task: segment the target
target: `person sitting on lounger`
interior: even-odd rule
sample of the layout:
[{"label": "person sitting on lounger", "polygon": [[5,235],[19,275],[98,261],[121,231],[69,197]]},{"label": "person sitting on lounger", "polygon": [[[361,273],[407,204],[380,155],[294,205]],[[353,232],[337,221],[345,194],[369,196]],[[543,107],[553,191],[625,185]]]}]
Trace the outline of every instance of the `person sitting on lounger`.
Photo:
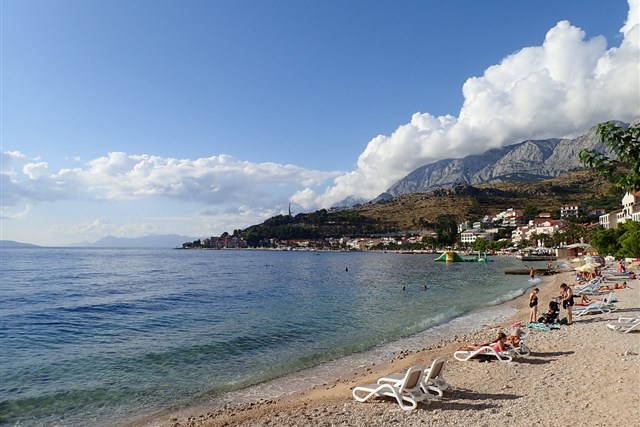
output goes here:
[{"label": "person sitting on lounger", "polygon": [[521,341],[521,338],[524,334],[520,328],[516,327],[512,331],[506,340],[506,345],[507,345],[514,348],[519,346]]},{"label": "person sitting on lounger", "polygon": [[472,351],[477,350],[483,347],[487,347],[488,346],[493,348],[498,353],[503,351],[506,349],[505,344],[507,341],[507,335],[502,332],[498,333],[498,338],[490,342],[481,344],[473,344],[461,346],[458,350],[468,350]]},{"label": "person sitting on lounger", "polygon": [[585,294],[581,294],[579,302],[575,303],[575,305],[580,306],[587,306],[594,302],[599,301],[601,301],[600,300],[593,298],[594,299],[587,298],[589,297]]}]

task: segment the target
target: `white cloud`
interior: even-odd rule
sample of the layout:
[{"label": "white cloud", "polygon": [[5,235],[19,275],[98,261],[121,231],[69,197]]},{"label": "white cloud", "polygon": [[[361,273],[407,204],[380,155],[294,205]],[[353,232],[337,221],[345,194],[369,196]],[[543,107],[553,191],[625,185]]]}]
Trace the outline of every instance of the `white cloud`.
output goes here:
[{"label": "white cloud", "polygon": [[479,153],[488,149],[535,138],[560,137],[584,130],[600,122],[615,119],[629,122],[640,116],[640,0],[629,0],[629,12],[627,21],[621,30],[623,37],[620,46],[607,49],[606,40],[603,36],[587,38],[585,32],[564,20],[548,31],[542,45],[525,48],[506,57],[498,64],[488,68],[481,77],[468,78],[462,89],[465,101],[457,117],[449,116],[435,117],[427,113],[415,113],[409,123],[402,125],[391,135],[381,135],[372,139],[358,159],[356,170],[335,178],[333,185],[322,191],[308,187],[297,192],[290,199],[308,209],[330,206],[350,196],[368,199],[374,198],[398,180],[420,166],[441,159]]},{"label": "white cloud", "polygon": [[254,163],[238,160],[226,155],[215,156],[193,160],[181,160],[148,155],[131,155],[120,152],[110,153],[106,156],[91,160],[83,168],[63,169],[53,173],[49,172],[47,162],[32,162],[19,152],[2,153],[11,162],[11,168],[3,182],[3,205],[14,205],[20,202],[72,200],[135,200],[161,198],[195,202],[211,205],[241,205],[252,206],[257,209],[270,208],[275,204],[286,205],[289,194],[306,185],[313,186],[337,176],[341,172],[325,172],[309,170],[297,166],[272,163]]}]

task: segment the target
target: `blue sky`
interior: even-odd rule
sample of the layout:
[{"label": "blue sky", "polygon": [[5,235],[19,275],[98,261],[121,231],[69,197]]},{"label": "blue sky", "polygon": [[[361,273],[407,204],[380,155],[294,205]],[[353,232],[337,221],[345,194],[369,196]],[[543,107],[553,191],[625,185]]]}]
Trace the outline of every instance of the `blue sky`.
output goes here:
[{"label": "blue sky", "polygon": [[96,240],[107,235],[130,236],[175,233],[199,238],[253,225],[292,206],[295,213],[331,206],[350,196],[370,200],[419,166],[443,158],[461,156],[532,138],[573,135],[609,118],[631,121],[640,115],[639,1],[579,0],[523,2],[505,1],[212,1],[91,1],[2,0],[2,136],[2,238],[44,245],[57,245]]}]

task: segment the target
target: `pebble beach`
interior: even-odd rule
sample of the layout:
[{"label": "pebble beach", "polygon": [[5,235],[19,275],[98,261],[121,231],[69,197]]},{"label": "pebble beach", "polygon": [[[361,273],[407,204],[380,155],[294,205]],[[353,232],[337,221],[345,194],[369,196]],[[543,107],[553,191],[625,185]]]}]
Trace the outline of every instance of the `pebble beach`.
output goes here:
[{"label": "pebble beach", "polygon": [[[529,318],[528,293],[508,303],[517,313],[500,324],[478,325],[474,331],[417,351],[401,352],[389,362],[355,367],[351,375],[278,399],[264,398],[252,403],[244,403],[210,411],[201,408],[168,415],[163,419],[136,425],[166,427],[271,426],[368,426],[372,425],[421,426],[492,426],[505,423],[515,426],[549,426],[582,424],[586,422],[591,426],[636,425],[640,420],[640,331],[624,334],[607,329],[606,325],[617,321],[618,317],[640,316],[640,280],[628,280],[629,288],[614,291],[617,310],[607,314],[589,314],[574,318],[574,324],[547,331],[535,328],[527,328]],[[414,365],[429,366],[433,359],[446,355],[445,377],[451,387],[441,400],[418,406],[415,411],[403,411],[392,398],[374,398],[362,403],[355,401],[350,393],[354,387],[375,382],[378,378],[394,372],[401,372]],[[529,332],[526,342],[532,354],[508,363],[495,361],[459,361],[453,358],[454,351],[462,345],[492,340],[501,331],[508,332],[517,323],[523,324],[522,329]],[[559,295],[561,282],[574,283],[573,271],[545,277],[539,285],[540,313],[546,310],[548,302]],[[560,318],[567,314],[563,309]]]}]

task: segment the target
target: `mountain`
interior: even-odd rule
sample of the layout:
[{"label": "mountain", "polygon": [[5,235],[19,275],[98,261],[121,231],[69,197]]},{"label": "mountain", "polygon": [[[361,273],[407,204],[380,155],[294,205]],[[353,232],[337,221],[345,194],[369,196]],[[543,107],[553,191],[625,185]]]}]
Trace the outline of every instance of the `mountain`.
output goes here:
[{"label": "mountain", "polygon": [[524,209],[528,206],[534,206],[538,211],[550,212],[558,218],[560,207],[566,204],[578,204],[587,210],[599,208],[609,211],[620,209],[620,202],[623,192],[614,188],[611,183],[591,169],[584,169],[566,173],[555,178],[532,182],[494,182],[472,186],[464,183],[447,189],[441,188],[426,192],[403,194],[388,201],[382,200],[352,208],[351,210],[375,223],[384,224],[388,230],[405,232],[432,228],[438,217],[445,215],[454,217],[457,223],[467,220],[478,220],[486,215],[494,215],[509,208]]},{"label": "mountain", "polygon": [[133,238],[128,238],[111,236],[107,236],[93,243],[85,242],[70,245],[76,247],[106,247],[129,248],[170,248],[181,247],[183,242],[198,240],[195,238],[186,236],[182,236],[174,234],[168,235],[155,235]]},{"label": "mountain", "polygon": [[598,208],[609,212],[619,208],[623,193],[605,178],[592,169],[583,169],[564,174],[556,178],[532,182],[495,182],[473,186],[466,184],[457,185],[451,188],[401,195],[389,201],[362,204],[355,207],[317,211],[293,216],[280,215],[240,231],[240,236],[246,240],[250,246],[263,244],[273,238],[284,240],[297,239],[319,239],[394,234],[404,235],[432,230],[441,216],[453,217],[457,224],[467,220],[476,221],[487,215],[492,216],[511,208],[524,210],[530,207],[539,212],[549,212],[558,219],[562,205],[575,203],[588,210]]},{"label": "mountain", "polygon": [[0,247],[5,248],[36,248],[41,247],[36,245],[8,240],[0,240]]},{"label": "mountain", "polygon": [[[489,150],[483,154],[471,155],[458,159],[444,159],[418,168],[397,182],[373,201],[388,200],[400,195],[429,191],[440,188],[449,188],[462,184],[475,185],[494,182],[520,181],[529,182],[550,179],[570,171],[585,168],[579,161],[578,153],[582,148],[593,149],[610,154],[609,150],[600,140],[595,127],[573,139],[561,139],[555,138],[540,140],[528,140],[516,144]],[[628,124],[617,122],[627,128]]]}]

